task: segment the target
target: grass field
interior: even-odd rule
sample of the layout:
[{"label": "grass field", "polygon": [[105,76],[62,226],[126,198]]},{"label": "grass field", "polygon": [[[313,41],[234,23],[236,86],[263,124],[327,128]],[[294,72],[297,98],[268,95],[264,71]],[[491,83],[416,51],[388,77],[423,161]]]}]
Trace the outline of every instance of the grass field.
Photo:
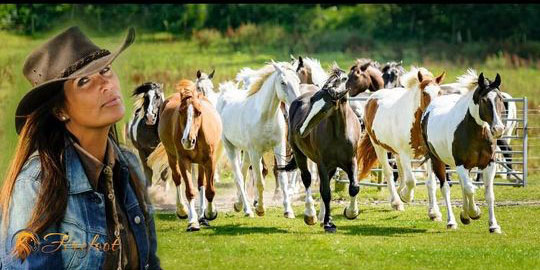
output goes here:
[{"label": "grass field", "polygon": [[[497,217],[503,231],[503,235],[489,235],[487,223],[487,210],[484,205],[482,218],[467,226],[460,224],[458,231],[446,231],[445,222],[432,222],[427,218],[425,204],[426,194],[424,186],[418,187],[414,204],[407,206],[404,212],[392,212],[388,203],[375,204],[388,199],[387,189],[362,188],[360,193],[361,213],[357,220],[347,220],[342,217],[343,206],[335,202],[332,211],[338,231],[335,235],[324,234],[321,227],[304,225],[302,217],[303,207],[302,201],[295,204],[296,220],[283,219],[281,208],[270,208],[264,218],[247,219],[227,209],[222,212],[211,228],[205,228],[197,233],[185,233],[186,222],[177,220],[172,213],[157,213],[158,252],[164,269],[438,269],[540,269],[540,174],[536,171],[539,167],[537,156],[540,145],[536,141],[538,129],[531,129],[529,147],[529,184],[526,188],[495,187],[496,201],[506,203],[496,208]],[[129,120],[132,109],[129,92],[142,82],[151,80],[164,83],[167,94],[173,92],[175,82],[183,78],[195,79],[196,69],[209,71],[216,67],[215,84],[231,79],[243,67],[258,68],[271,59],[278,61],[289,61],[289,52],[259,50],[254,53],[233,52],[221,44],[217,44],[202,52],[190,41],[152,42],[139,39],[117,59],[113,66],[120,79],[127,111],[119,127]],[[31,85],[22,77],[22,65],[27,54],[45,40],[14,36],[0,31],[0,164],[0,175],[4,174],[16,144],[13,116],[17,103]],[[539,110],[540,98],[537,94],[540,83],[540,71],[533,67],[512,68],[505,63],[503,58],[494,57],[482,64],[471,66],[492,79],[498,71],[502,77],[502,89],[517,97],[529,97],[529,110]],[[424,66],[434,73],[447,72],[446,82],[451,82],[469,67],[428,59],[421,63],[405,57],[405,67],[414,64]],[[336,52],[309,56],[320,59],[325,68],[334,61],[347,70],[356,58],[377,55],[353,55]],[[121,42],[122,36],[91,39],[101,47],[113,49]],[[224,171],[223,189],[233,188],[229,172]],[[452,189],[452,198],[458,204],[461,200],[460,187],[456,185]],[[531,114],[529,127],[540,127],[540,118]],[[476,197],[481,204],[485,201],[481,187]],[[336,193],[334,199],[347,198],[344,193]],[[440,202],[443,218],[447,212]],[[455,205],[454,212],[459,216],[459,208]],[[375,59],[381,62],[393,59]],[[512,206],[509,202],[522,205]]]}]

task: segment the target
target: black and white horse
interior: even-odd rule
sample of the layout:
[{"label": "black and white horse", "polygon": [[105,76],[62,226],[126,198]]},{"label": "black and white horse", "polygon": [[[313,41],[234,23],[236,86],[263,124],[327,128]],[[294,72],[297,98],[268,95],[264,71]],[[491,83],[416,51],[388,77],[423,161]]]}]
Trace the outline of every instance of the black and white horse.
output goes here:
[{"label": "black and white horse", "polygon": [[403,86],[400,81],[400,77],[405,73],[405,70],[402,65],[402,61],[398,62],[392,61],[386,63],[381,70],[383,74],[382,76],[384,83],[384,88],[386,89],[399,87],[403,87]]},{"label": "black and white horse", "polygon": [[[150,186],[152,182],[152,170],[147,164],[148,157],[154,150],[160,141],[157,130],[159,119],[159,112],[164,100],[164,96],[163,85],[153,82],[147,82],[134,89],[132,95],[135,99],[134,104],[134,113],[128,124],[128,137],[131,141],[134,147],[138,150],[140,158],[143,164],[144,171],[147,178],[147,185]],[[166,181],[168,174],[168,169],[161,172],[161,179]]]},{"label": "black and white horse", "polygon": [[[474,202],[475,187],[469,177],[470,170],[476,167],[482,170],[484,179],[485,195],[489,212],[489,231],[493,233],[500,233],[501,229],[496,220],[494,210],[494,201],[493,182],[496,171],[495,155],[496,145],[496,140],[503,135],[505,127],[502,120],[502,115],[504,110],[503,97],[499,89],[501,82],[499,73],[493,82],[485,79],[482,73],[476,77],[474,72],[469,72],[470,79],[468,85],[462,85],[470,91],[464,95],[444,95],[433,100],[424,113],[422,119],[422,130],[434,174],[439,179],[443,195],[448,211],[448,220],[447,227],[453,229],[457,228],[450,201],[450,188],[445,180],[446,164],[455,167],[460,179],[463,195],[463,209],[459,217],[463,224],[469,224],[471,219],[479,219],[481,214],[480,208]],[[427,187],[435,185],[435,179],[431,172],[426,183]]]}]

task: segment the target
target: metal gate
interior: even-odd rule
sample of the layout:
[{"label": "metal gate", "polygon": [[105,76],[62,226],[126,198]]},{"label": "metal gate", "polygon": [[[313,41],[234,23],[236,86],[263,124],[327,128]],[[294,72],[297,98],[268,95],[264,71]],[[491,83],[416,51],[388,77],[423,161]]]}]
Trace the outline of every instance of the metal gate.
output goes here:
[{"label": "metal gate", "polygon": [[[496,175],[503,175],[507,176],[507,181],[502,181],[496,177],[494,181],[494,185],[514,186],[526,186],[527,182],[528,131],[528,106],[527,97],[519,98],[504,99],[504,102],[511,102],[515,103],[517,110],[516,118],[508,118],[506,114],[503,115],[503,121],[505,124],[510,121],[517,122],[516,126],[511,135],[501,137],[499,140],[511,140],[510,146],[511,150],[502,150],[497,147],[496,154],[496,158],[497,168]],[[423,161],[421,160],[413,159],[413,173],[423,173],[427,176],[426,169],[417,166]],[[387,184],[382,184],[360,181],[359,185],[383,187]],[[380,166],[371,170],[372,172],[376,172],[379,179],[382,177],[382,170]],[[351,97],[350,100],[355,100],[366,101],[369,97]],[[471,177],[472,182],[476,185],[483,185],[482,181],[475,181],[477,177]],[[451,179],[456,178],[452,175],[456,173],[455,169],[447,170]],[[474,176],[481,171],[476,169],[472,169],[470,174]],[[507,160],[502,158],[503,154],[511,154],[511,159]],[[340,182],[349,183],[348,179],[335,179]],[[459,184],[459,181],[449,180],[449,184]],[[417,181],[417,185],[425,185],[425,181]],[[388,161],[395,161],[393,158]],[[397,172],[397,168],[392,171]]]}]

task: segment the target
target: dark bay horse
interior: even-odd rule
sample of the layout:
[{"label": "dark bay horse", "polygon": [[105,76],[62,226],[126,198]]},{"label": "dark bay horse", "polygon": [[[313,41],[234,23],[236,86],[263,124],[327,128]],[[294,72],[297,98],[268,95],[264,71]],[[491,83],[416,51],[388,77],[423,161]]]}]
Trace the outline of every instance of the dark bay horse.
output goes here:
[{"label": "dark bay horse", "polygon": [[[153,82],[147,82],[134,89],[131,96],[135,97],[134,108],[134,113],[128,124],[128,137],[131,141],[133,145],[138,151],[147,179],[147,185],[152,185],[152,170],[147,164],[147,160],[150,155],[156,148],[160,141],[158,133],[159,111],[164,101],[164,96],[163,85]],[[161,174],[161,179],[166,181],[168,174],[168,170],[164,170]]]},{"label": "dark bay horse", "polygon": [[[299,168],[301,172],[302,181],[306,190],[306,208],[304,214],[304,220],[306,224],[311,225],[315,224],[317,219],[310,187],[311,183],[311,176],[307,164],[308,158],[317,164],[320,180],[320,192],[324,205],[320,211],[324,211],[323,225],[326,232],[336,232],[336,227],[330,220],[330,207],[331,193],[330,182],[338,167],[346,172],[350,180],[349,189],[350,196],[355,198],[359,191],[359,186],[357,182],[357,148],[360,138],[360,123],[348,103],[347,96],[348,91],[345,87],[347,80],[347,73],[335,65],[330,76],[320,91],[304,93],[291,104],[289,114],[289,128],[288,139],[292,149],[294,158],[282,169],[288,171]],[[354,218],[359,214],[355,199],[345,210],[345,217]]]}]

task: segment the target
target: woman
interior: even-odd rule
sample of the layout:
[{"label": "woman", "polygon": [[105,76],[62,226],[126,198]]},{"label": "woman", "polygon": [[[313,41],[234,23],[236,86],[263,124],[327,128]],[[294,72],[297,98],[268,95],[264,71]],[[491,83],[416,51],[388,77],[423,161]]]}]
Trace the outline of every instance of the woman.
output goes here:
[{"label": "woman", "polygon": [[0,195],[1,213],[0,253],[1,269],[160,269],[159,260],[156,255],[156,239],[153,211],[147,196],[144,174],[135,155],[119,146],[115,134],[114,124],[123,118],[125,112],[117,75],[111,70],[110,65],[116,57],[134,41],[135,35],[134,30],[130,29],[123,45],[114,53],[101,49],[91,42],[77,27],[72,27],[51,39],[31,53],[26,60],[23,70],[25,76],[34,86],[23,98],[16,109],[16,129],[20,139]]}]

